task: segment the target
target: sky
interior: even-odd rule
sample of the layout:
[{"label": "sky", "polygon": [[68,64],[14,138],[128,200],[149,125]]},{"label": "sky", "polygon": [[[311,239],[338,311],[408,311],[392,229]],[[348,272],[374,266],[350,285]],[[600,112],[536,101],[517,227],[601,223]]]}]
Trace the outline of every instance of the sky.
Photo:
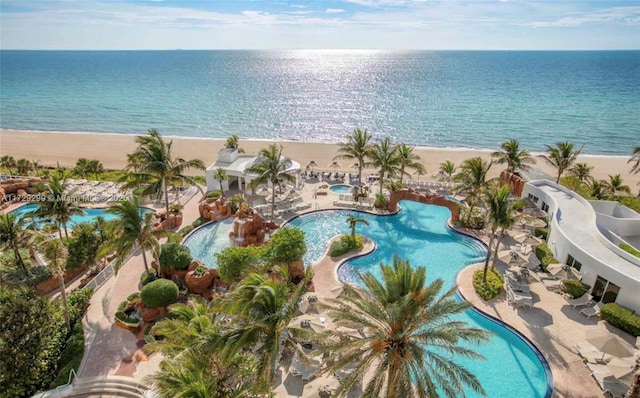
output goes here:
[{"label": "sky", "polygon": [[487,1],[375,0],[312,1],[214,0],[43,0],[0,0],[0,49],[140,50],[149,49],[409,49],[446,50],[543,50],[640,49],[640,1],[599,1],[595,0],[563,1],[548,0],[536,1],[502,0]]}]

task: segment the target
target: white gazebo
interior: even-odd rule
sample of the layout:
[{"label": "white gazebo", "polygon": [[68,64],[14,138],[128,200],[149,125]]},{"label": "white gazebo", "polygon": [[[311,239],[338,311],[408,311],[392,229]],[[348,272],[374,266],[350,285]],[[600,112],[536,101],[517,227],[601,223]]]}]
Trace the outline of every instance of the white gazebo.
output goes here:
[{"label": "white gazebo", "polygon": [[[246,170],[253,166],[259,155],[255,154],[250,154],[238,153],[237,149],[223,148],[218,154],[216,161],[207,168],[205,172],[207,191],[220,190],[229,190],[230,185],[236,182],[240,190],[246,189],[255,176],[247,173]],[[226,171],[229,180],[222,182],[222,186],[220,186],[220,181],[214,179],[214,175],[218,169],[222,169]],[[292,166],[286,171],[292,174],[298,175],[301,167],[299,163],[292,160]]]}]

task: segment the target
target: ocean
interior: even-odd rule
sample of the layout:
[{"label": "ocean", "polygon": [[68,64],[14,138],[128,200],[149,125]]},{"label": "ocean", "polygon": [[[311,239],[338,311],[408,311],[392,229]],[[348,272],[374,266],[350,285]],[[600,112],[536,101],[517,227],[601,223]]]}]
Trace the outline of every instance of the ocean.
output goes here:
[{"label": "ocean", "polygon": [[395,141],[420,146],[479,148],[493,149],[511,137],[531,151],[544,151],[544,145],[566,140],[585,146],[584,154],[629,155],[634,147],[640,145],[640,51],[388,51],[384,50],[182,51],[4,51],[0,52],[0,128],[11,129],[141,134],[150,128],[158,128],[164,135],[221,138],[237,133],[243,139],[281,139],[320,142],[339,142],[356,127],[365,128],[377,138],[389,136]]}]

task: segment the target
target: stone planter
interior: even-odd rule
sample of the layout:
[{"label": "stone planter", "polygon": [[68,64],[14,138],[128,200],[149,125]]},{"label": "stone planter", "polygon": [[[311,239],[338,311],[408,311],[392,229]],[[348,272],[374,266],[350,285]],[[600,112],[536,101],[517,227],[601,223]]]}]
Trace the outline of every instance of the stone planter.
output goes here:
[{"label": "stone planter", "polygon": [[189,271],[185,277],[185,282],[190,292],[198,294],[202,294],[211,289],[213,285],[214,276],[209,272],[204,273],[204,274],[199,276],[195,274],[195,271]]},{"label": "stone planter", "polygon": [[166,307],[152,308],[148,308],[141,304],[140,304],[138,308],[142,316],[142,320],[146,323],[152,322],[154,320],[167,313]]}]

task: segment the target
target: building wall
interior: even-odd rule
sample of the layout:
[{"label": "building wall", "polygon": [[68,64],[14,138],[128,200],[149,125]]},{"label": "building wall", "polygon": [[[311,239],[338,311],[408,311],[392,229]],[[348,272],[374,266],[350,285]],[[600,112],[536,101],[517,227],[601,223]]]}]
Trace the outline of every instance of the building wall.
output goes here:
[{"label": "building wall", "polygon": [[[522,195],[525,199],[530,194],[538,198],[536,205],[541,209],[543,201],[549,206],[548,213],[550,217],[550,231],[547,241],[549,247],[559,262],[566,263],[569,254],[583,265],[580,272],[583,274],[582,282],[592,287],[598,275],[621,288],[616,300],[618,304],[640,313],[640,283],[618,271],[613,267],[594,258],[572,241],[571,237],[567,236],[557,222],[562,219],[562,209],[559,209],[554,199],[540,188],[531,183],[526,183]],[[576,194],[564,188],[551,183],[555,187],[576,196]],[[590,206],[589,202],[580,197],[575,199],[583,201]],[[594,219],[584,221],[596,223],[594,210]],[[585,233],[591,233],[588,229]]]}]

